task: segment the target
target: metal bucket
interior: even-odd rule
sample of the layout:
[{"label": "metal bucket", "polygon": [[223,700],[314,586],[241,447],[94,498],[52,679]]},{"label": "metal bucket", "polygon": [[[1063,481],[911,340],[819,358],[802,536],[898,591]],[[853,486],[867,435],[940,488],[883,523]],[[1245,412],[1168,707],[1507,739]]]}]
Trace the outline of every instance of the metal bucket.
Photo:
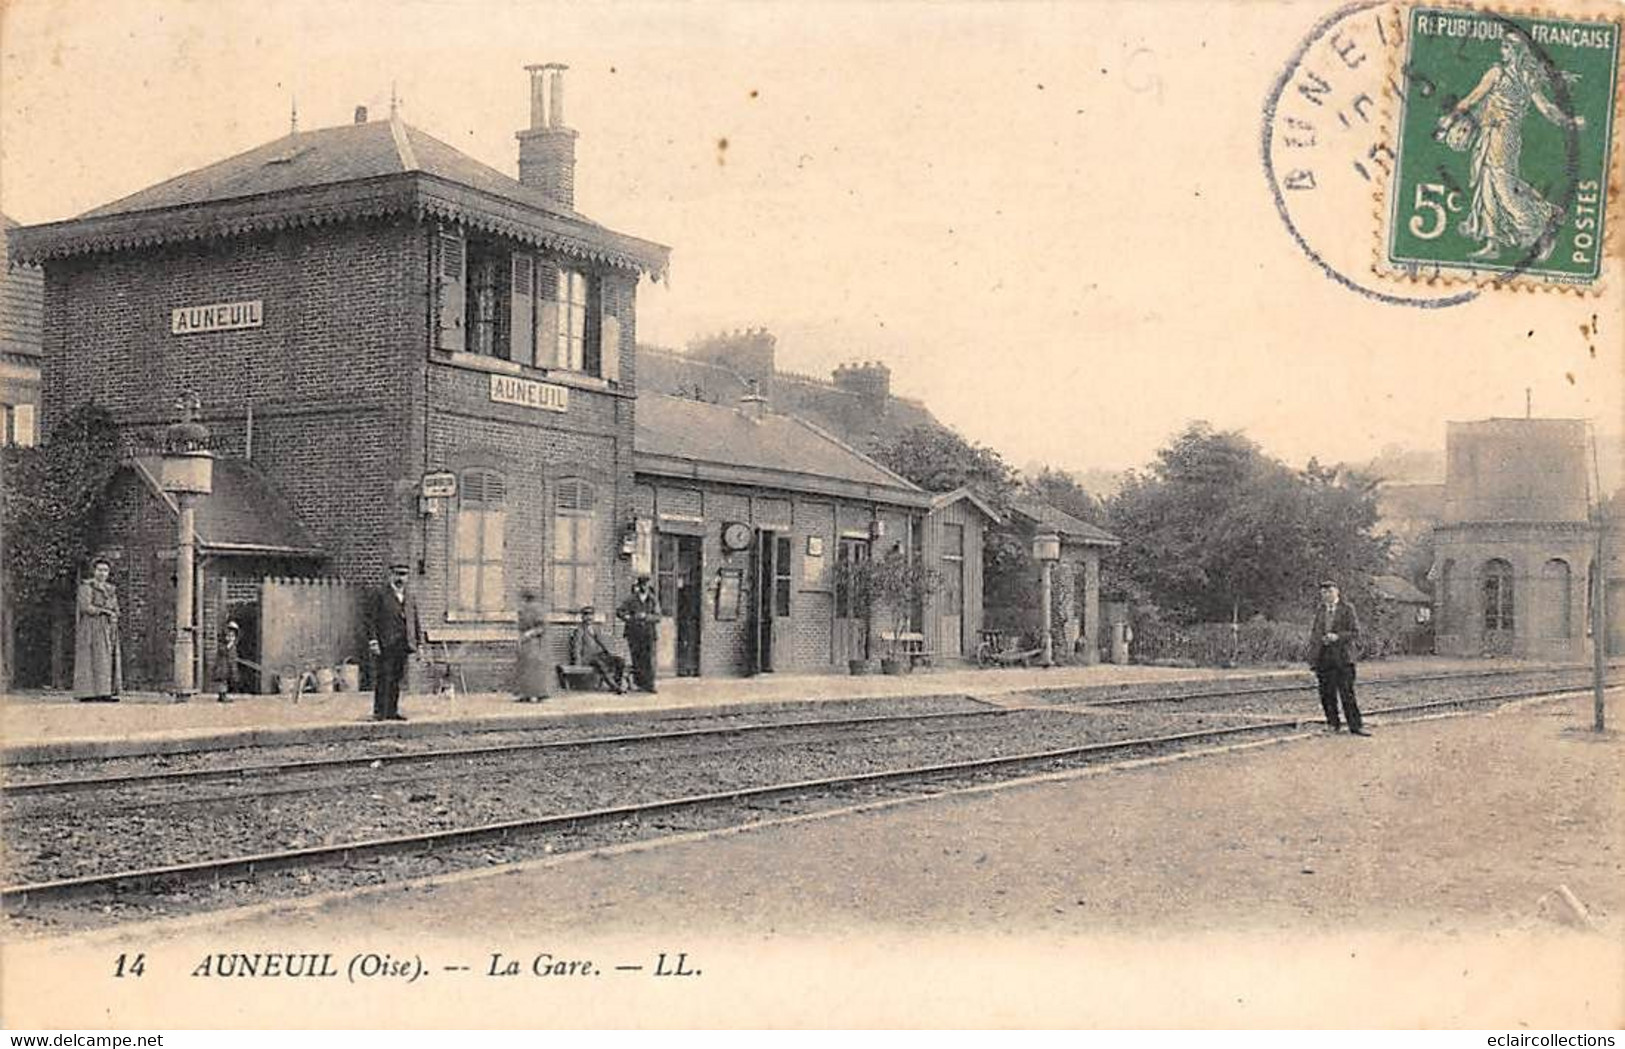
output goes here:
[{"label": "metal bucket", "polygon": [[316,669],[314,673],[315,683],[315,691],[319,693],[331,693],[335,691],[335,674],[333,668],[324,666]]},{"label": "metal bucket", "polygon": [[336,668],[337,674],[337,686],[340,690],[348,692],[360,692],[360,666],[354,663],[345,663]]}]

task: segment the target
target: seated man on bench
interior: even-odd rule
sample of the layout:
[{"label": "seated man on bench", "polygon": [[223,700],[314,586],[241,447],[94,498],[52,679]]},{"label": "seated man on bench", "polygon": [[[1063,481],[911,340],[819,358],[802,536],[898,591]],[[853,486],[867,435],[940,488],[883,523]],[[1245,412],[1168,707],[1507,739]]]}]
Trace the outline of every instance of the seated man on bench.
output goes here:
[{"label": "seated man on bench", "polygon": [[580,668],[590,668],[596,672],[599,682],[619,694],[626,692],[627,661],[611,651],[598,633],[593,621],[594,609],[590,606],[581,609],[581,621],[571,639],[571,657],[574,667],[560,669],[561,684],[566,688],[570,687],[568,671]]}]

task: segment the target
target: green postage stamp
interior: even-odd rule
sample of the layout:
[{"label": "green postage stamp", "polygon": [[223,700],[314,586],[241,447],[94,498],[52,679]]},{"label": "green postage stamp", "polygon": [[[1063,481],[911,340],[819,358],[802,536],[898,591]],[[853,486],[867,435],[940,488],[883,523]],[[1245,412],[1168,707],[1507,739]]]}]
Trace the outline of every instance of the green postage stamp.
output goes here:
[{"label": "green postage stamp", "polygon": [[1406,11],[1395,169],[1386,209],[1386,233],[1378,267],[1390,274],[1419,279],[1596,286],[1601,282],[1607,250],[1609,185],[1618,147],[1613,143],[1621,29],[1618,17],[1548,16],[1440,6],[1417,6]]}]

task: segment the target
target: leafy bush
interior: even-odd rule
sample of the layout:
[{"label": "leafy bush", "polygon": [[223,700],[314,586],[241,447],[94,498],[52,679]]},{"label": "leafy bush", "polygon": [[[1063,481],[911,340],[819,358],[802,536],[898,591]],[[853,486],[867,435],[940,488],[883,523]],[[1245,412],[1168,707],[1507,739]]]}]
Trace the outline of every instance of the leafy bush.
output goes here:
[{"label": "leafy bush", "polygon": [[1305,659],[1309,626],[1256,619],[1242,623],[1233,635],[1231,623],[1199,623],[1187,625],[1148,617],[1134,624],[1134,640],[1131,648],[1137,662],[1177,662],[1208,666],[1222,666],[1233,662],[1246,665],[1300,663]]}]

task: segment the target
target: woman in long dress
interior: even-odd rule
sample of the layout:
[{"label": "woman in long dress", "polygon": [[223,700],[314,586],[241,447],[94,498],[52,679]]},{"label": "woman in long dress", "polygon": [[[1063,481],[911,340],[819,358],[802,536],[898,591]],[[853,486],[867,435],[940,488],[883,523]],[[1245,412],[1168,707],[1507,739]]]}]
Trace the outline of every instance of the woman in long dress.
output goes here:
[{"label": "woman in long dress", "polygon": [[1511,31],[1502,39],[1500,64],[1491,67],[1473,90],[1439,120],[1439,131],[1452,146],[1460,137],[1455,131],[1465,123],[1471,129],[1469,178],[1472,195],[1468,214],[1458,229],[1462,235],[1481,244],[1470,258],[1495,258],[1503,247],[1537,249],[1541,260],[1550,255],[1564,214],[1520,177],[1522,124],[1531,104],[1550,122],[1562,128],[1584,128],[1584,117],[1566,115],[1548,98],[1549,78],[1534,57],[1526,41]]},{"label": "woman in long dress", "polygon": [[539,702],[549,695],[549,677],[551,670],[545,634],[546,628],[546,612],[534,591],[526,590],[521,593],[521,602],[517,616],[519,643],[515,680],[515,691],[518,703]]},{"label": "woman in long dress", "polygon": [[99,557],[92,565],[92,577],[82,582],[78,590],[76,604],[74,691],[76,698],[84,702],[116,702],[122,689],[122,673],[119,637],[119,608],[116,588],[110,581],[111,563]]}]

